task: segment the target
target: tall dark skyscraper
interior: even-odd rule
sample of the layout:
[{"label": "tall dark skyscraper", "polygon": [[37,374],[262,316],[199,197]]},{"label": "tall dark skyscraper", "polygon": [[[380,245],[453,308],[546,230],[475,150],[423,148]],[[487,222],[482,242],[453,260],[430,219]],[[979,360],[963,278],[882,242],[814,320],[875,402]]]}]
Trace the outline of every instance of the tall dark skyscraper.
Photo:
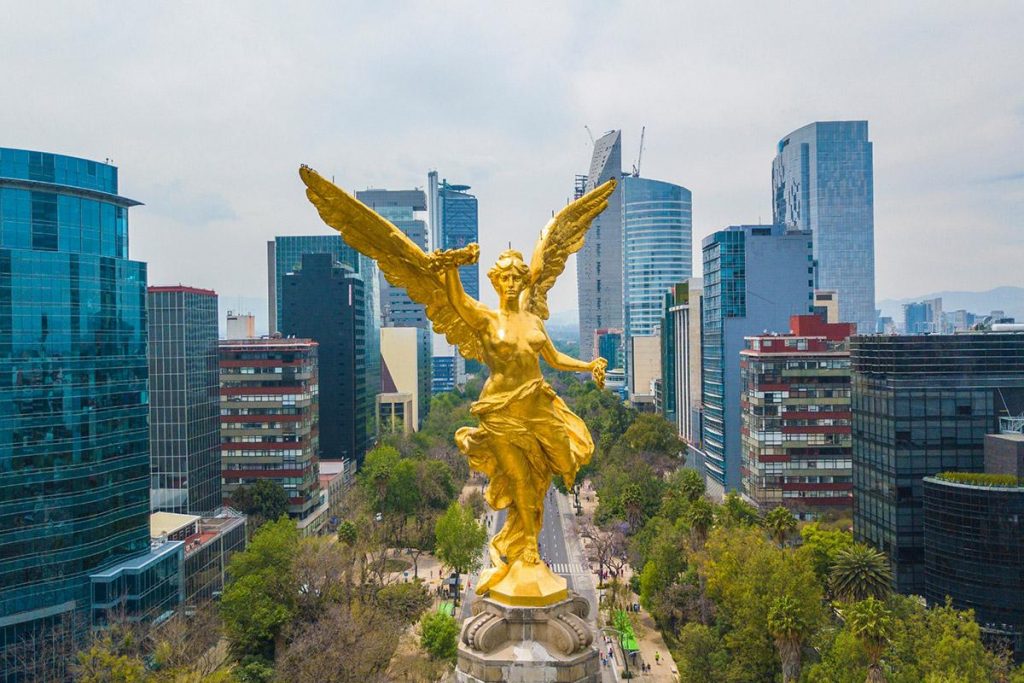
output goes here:
[{"label": "tall dark skyscraper", "polygon": [[[312,339],[319,344],[320,457],[325,460],[349,459],[360,463],[376,438],[376,395],[380,390],[380,379],[368,384],[365,369],[370,351],[367,342],[368,335],[380,336],[365,317],[365,284],[362,275],[334,260],[331,254],[304,254],[300,269],[285,276],[280,292],[282,301],[281,332],[286,335]],[[380,361],[380,351],[374,351],[378,365]]]},{"label": "tall dark skyscraper", "polygon": [[[439,183],[437,171],[433,171],[428,174],[428,189],[432,203],[430,208],[433,249],[456,249],[479,241],[478,209],[477,198],[468,192],[471,186],[450,184],[443,178]],[[459,268],[460,275],[465,291],[474,298],[479,299],[479,263]]]},{"label": "tall dark skyscraper", "polygon": [[[283,302],[282,286],[286,274],[301,271],[303,254],[330,254],[334,263],[340,263],[361,276],[362,288],[362,314],[366,327],[364,339],[363,364],[359,367],[364,376],[361,381],[365,387],[371,387],[374,394],[379,390],[381,379],[380,341],[381,309],[378,285],[378,270],[374,261],[352,250],[337,233],[331,235],[295,236],[278,236],[268,246],[268,271],[274,272],[274,278],[270,282],[270,309],[279,324],[275,331],[285,331],[281,325]],[[368,400],[372,404],[376,399],[372,394]]]},{"label": "tall dark skyscraper", "polygon": [[[356,198],[390,221],[424,251],[428,250],[427,239],[428,227],[426,221],[416,217],[416,212],[427,212],[426,194],[421,190],[394,190],[372,189],[356,192]],[[382,324],[387,327],[415,327],[430,329],[424,305],[413,302],[402,288],[392,287],[381,275],[380,280],[380,297],[382,317]]]},{"label": "tall dark skyscraper", "polygon": [[923,507],[925,478],[944,471],[981,472],[984,468],[984,435],[999,432],[999,418],[1024,414],[1024,332],[980,332],[951,335],[907,336],[860,336],[851,338],[853,433],[854,537],[885,552],[892,562],[898,591],[924,595],[925,583]]},{"label": "tall dark skyscraper", "polygon": [[219,402],[218,337],[218,297],[214,291],[178,285],[173,286],[149,287],[147,295],[149,342],[151,483],[151,506],[153,510],[199,515],[210,515],[222,505]]},{"label": "tall dark skyscraper", "polygon": [[705,238],[703,242],[703,339],[702,344],[704,417],[703,422],[704,464],[709,485],[735,491],[741,487],[741,390],[740,353],[745,347],[745,338],[768,331],[789,332],[790,316],[810,313],[813,309],[813,269],[810,232],[789,231],[778,225],[745,225],[726,228]]},{"label": "tall dark skyscraper", "polygon": [[[577,281],[580,330],[580,352],[583,359],[591,359],[597,355],[594,332],[599,329],[624,329],[622,245],[623,241],[622,219],[622,189],[621,185],[609,196],[607,208],[594,219],[582,249],[577,253]],[[621,130],[612,130],[596,141],[585,188],[588,192],[611,178],[619,179],[621,175]]]},{"label": "tall dark skyscraper", "polygon": [[873,146],[868,140],[868,121],[831,121],[808,124],[780,140],[772,169],[774,223],[813,232],[816,267],[816,289],[838,291],[839,320],[857,323],[859,334],[869,334],[875,332],[874,241],[873,202]]},{"label": "tall dark skyscraper", "polygon": [[5,148],[0,149],[0,671],[9,670],[3,656],[26,633],[72,615],[88,626],[103,607],[123,605],[135,614],[164,609],[180,597],[149,575],[144,578],[158,590],[143,597],[126,586],[113,597],[94,592],[93,577],[101,587],[120,576],[119,563],[131,559],[136,575],[155,569],[165,578],[177,578],[183,550],[169,543],[151,552],[149,533],[149,451],[145,264],[128,259],[128,209],[139,203],[118,195],[118,172],[114,166],[74,157]]}]

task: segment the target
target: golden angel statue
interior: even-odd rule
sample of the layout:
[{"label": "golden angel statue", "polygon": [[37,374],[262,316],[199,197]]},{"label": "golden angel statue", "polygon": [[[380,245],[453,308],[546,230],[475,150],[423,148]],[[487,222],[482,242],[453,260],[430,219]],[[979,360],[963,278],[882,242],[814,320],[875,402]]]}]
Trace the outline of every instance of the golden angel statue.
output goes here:
[{"label": "golden angel statue", "polygon": [[540,356],[556,370],[587,372],[602,386],[607,363],[602,357],[586,363],[556,350],[543,324],[548,317],[547,293],[563,270],[568,256],[583,247],[584,236],[594,218],[605,208],[616,183],[612,179],[560,210],[543,230],[528,266],[519,251],[505,250],[487,274],[499,297],[498,310],[489,309],[464,291],[457,268],[478,261],[479,249],[475,243],[458,250],[424,252],[394,225],[305,165],[299,170],[309,198],[326,224],[336,229],[350,246],[376,261],[391,285],[404,288],[412,300],[423,304],[436,332],[445,335],[464,357],[482,361],[491,372],[470,412],[479,419],[479,427],[459,429],[454,438],[472,468],[489,476],[486,498],[492,509],[508,509],[507,520],[490,542],[491,568],[482,573],[476,591],[511,605],[547,605],[567,597],[565,580],[553,574],[540,559],[538,544],[544,501],[553,476],[559,476],[571,487],[579,468],[589,462],[595,446],[586,426],[543,379],[539,363]]}]

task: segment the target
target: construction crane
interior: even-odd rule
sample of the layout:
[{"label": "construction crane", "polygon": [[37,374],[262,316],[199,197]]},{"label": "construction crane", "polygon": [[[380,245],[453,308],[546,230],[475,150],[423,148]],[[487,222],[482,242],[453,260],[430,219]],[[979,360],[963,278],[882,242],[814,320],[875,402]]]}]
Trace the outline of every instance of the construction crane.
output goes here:
[{"label": "construction crane", "polygon": [[643,126],[642,129],[637,160],[635,165],[633,165],[632,173],[633,177],[639,177],[640,173],[640,168],[642,159],[642,155],[644,147],[645,131],[645,126]]},{"label": "construction crane", "polygon": [[590,140],[592,147],[595,143],[595,139],[588,125],[585,124],[584,127],[590,139]]}]

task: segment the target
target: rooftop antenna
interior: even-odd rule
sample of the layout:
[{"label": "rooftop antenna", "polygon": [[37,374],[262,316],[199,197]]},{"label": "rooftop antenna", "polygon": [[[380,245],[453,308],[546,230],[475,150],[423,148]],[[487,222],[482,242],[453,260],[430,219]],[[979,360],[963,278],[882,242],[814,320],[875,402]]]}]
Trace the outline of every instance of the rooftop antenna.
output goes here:
[{"label": "rooftop antenna", "polygon": [[639,177],[640,173],[640,168],[642,159],[642,155],[644,147],[645,130],[645,126],[643,126],[642,129],[637,160],[635,165],[633,165],[632,173],[633,177]]}]

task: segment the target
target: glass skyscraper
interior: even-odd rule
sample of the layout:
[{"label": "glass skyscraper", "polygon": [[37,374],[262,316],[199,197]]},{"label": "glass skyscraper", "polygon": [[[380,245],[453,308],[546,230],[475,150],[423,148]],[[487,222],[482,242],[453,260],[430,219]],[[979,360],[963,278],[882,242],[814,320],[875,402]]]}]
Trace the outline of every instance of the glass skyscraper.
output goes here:
[{"label": "glass skyscraper", "polygon": [[[692,232],[691,193],[686,188],[666,182],[625,175],[621,180],[623,285],[624,317],[627,355],[631,347],[630,337],[656,335],[664,321],[667,293],[676,284],[690,277],[692,273]],[[631,359],[627,359],[627,375],[632,378],[633,370]]]},{"label": "glass skyscraper", "polygon": [[214,291],[178,285],[148,288],[149,371],[150,391],[151,503],[152,510],[197,515],[210,515],[222,505],[220,443],[218,345],[218,297]]},{"label": "glass skyscraper", "polygon": [[817,289],[838,291],[839,321],[856,323],[860,334],[872,334],[875,328],[873,185],[873,149],[868,137],[868,121],[830,121],[812,123],[793,132],[779,142],[772,170],[774,222],[792,228],[810,230],[813,234]]},{"label": "glass skyscraper", "polygon": [[712,234],[703,240],[703,420],[702,426],[705,472],[708,482],[731,492],[741,487],[740,452],[741,390],[740,353],[745,347],[745,337],[769,331],[788,332],[790,316],[813,312],[813,260],[810,232],[790,231],[779,225],[747,225],[730,227]]},{"label": "glass skyscraper", "polygon": [[[428,185],[431,198],[430,215],[433,249],[457,249],[479,241],[478,202],[476,197],[468,192],[471,186],[450,184],[445,178],[438,182],[438,175],[436,171],[428,173]],[[460,267],[460,277],[465,290],[472,298],[479,299],[479,263]]]},{"label": "glass skyscraper", "polygon": [[88,621],[92,597],[90,576],[149,551],[149,485],[150,479],[147,376],[146,265],[128,258],[128,209],[139,203],[118,195],[118,171],[109,164],[54,154],[4,148],[0,150],[0,654],[27,632],[73,614]]},{"label": "glass skyscraper", "polygon": [[380,292],[378,286],[378,269],[374,261],[350,248],[338,234],[306,236],[277,236],[274,241],[268,244],[268,271],[274,272],[274,277],[270,282],[270,306],[276,325],[272,330],[280,332],[283,308],[282,286],[286,274],[301,270],[303,254],[331,253],[334,262],[340,263],[362,276],[362,314],[365,320],[364,361],[360,368],[364,375],[363,384],[366,388],[370,411],[374,413],[375,397],[381,382],[380,339],[381,315]]},{"label": "glass skyscraper", "polygon": [[[622,187],[618,186],[609,197],[606,209],[593,220],[583,246],[577,256],[577,281],[581,358],[588,360],[597,356],[595,331],[601,329],[623,329],[623,232]],[[611,130],[595,142],[589,171],[583,189],[590,191],[612,178],[621,179],[621,130]],[[578,183],[574,195],[579,193]],[[688,254],[687,263],[692,258]]]},{"label": "glass skyscraper", "polygon": [[999,432],[1001,418],[1024,414],[1024,332],[980,332],[950,335],[876,335],[851,338],[853,436],[854,538],[884,551],[892,561],[897,591],[925,595],[924,478],[945,471],[979,472],[984,469],[984,435]]}]

